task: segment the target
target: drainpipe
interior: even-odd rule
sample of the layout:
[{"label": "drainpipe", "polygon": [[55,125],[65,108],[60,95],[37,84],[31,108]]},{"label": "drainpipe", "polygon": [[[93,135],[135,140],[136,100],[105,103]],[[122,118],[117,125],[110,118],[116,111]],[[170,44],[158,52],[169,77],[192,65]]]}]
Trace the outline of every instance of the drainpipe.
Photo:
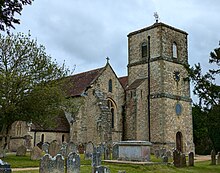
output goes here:
[{"label": "drainpipe", "polygon": [[149,143],[151,140],[151,134],[150,119],[150,36],[148,36],[148,121],[149,135]]}]

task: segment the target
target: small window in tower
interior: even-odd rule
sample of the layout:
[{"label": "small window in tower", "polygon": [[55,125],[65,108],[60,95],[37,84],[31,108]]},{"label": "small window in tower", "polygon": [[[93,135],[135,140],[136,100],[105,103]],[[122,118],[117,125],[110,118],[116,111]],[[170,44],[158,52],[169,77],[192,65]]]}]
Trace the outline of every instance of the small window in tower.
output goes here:
[{"label": "small window in tower", "polygon": [[173,44],[172,48],[173,50],[172,49],[173,53],[173,58],[177,58],[177,45],[174,41]]},{"label": "small window in tower", "polygon": [[145,42],[143,42],[141,46],[142,55],[142,59],[143,58],[147,57],[147,43]]},{"label": "small window in tower", "polygon": [[112,92],[112,80],[110,79],[108,83],[108,91],[111,92]]}]

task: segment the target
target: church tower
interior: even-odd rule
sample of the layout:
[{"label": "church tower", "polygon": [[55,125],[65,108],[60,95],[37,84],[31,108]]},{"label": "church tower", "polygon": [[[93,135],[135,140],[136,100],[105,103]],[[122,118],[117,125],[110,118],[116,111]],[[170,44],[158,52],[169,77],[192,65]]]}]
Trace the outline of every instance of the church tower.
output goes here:
[{"label": "church tower", "polygon": [[153,143],[154,148],[163,148],[172,149],[176,148],[183,152],[187,152],[194,151],[193,138],[192,119],[190,90],[190,83],[187,77],[187,72],[184,66],[188,64],[187,33],[183,31],[162,23],[157,22],[151,26],[132,32],[128,36],[128,86],[126,89],[126,103],[125,132],[124,136],[125,140],[148,140]]}]

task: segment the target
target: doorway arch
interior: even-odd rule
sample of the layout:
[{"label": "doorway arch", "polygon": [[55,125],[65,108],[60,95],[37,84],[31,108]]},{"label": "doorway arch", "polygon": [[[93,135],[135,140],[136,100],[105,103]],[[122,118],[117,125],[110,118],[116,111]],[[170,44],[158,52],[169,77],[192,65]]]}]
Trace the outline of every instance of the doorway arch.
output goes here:
[{"label": "doorway arch", "polygon": [[179,130],[176,134],[176,149],[181,152],[183,152],[183,139],[182,134]]}]

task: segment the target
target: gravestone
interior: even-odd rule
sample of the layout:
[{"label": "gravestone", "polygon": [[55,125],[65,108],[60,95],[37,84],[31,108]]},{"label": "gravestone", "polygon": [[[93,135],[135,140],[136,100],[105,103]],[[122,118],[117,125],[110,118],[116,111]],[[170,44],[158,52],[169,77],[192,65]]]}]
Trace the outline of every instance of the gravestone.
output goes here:
[{"label": "gravestone", "polygon": [[211,165],[216,165],[216,154],[214,150],[212,150],[211,153]]},{"label": "gravestone", "polygon": [[79,154],[84,154],[85,150],[85,147],[82,143],[78,145],[78,150]]},{"label": "gravestone", "polygon": [[114,144],[112,150],[112,158],[113,160],[117,160],[119,157],[119,145],[118,144]]},{"label": "gravestone", "polygon": [[58,153],[60,149],[59,145],[57,141],[52,141],[49,146],[48,153],[53,157],[58,154]]},{"label": "gravestone", "polygon": [[159,158],[160,156],[159,150],[154,150],[154,154],[156,158]]},{"label": "gravestone", "polygon": [[67,143],[63,143],[61,146],[59,153],[60,154],[66,158],[67,157],[69,153],[67,153]]},{"label": "gravestone", "polygon": [[194,153],[192,152],[190,152],[188,156],[188,166],[194,166]]},{"label": "gravestone", "polygon": [[11,169],[10,164],[6,163],[8,162],[3,162],[0,158],[0,173],[11,173],[12,172]]},{"label": "gravestone", "polygon": [[43,142],[41,140],[38,144],[37,142],[37,146],[41,149],[42,149]]},{"label": "gravestone", "polygon": [[181,153],[180,154],[180,167],[186,167],[186,159],[185,154]]},{"label": "gravestone", "polygon": [[32,151],[30,153],[30,159],[33,160],[40,160],[42,156],[42,151],[38,146],[34,146],[36,147],[33,147]]},{"label": "gravestone", "polygon": [[219,166],[220,162],[220,152],[218,152],[217,155],[217,163]]},{"label": "gravestone", "polygon": [[77,153],[78,152],[77,149],[76,145],[72,142],[69,142],[66,147],[66,151],[67,157],[69,153]]},{"label": "gravestone", "polygon": [[173,162],[175,167],[180,167],[180,160],[181,160],[180,156],[180,152],[178,150],[174,150],[173,155]]},{"label": "gravestone", "polygon": [[98,166],[93,168],[95,170],[92,172],[97,173],[110,173],[110,169],[108,167],[102,166]]},{"label": "gravestone", "polygon": [[105,160],[110,160],[110,149],[111,148],[107,147],[105,148],[104,157]]},{"label": "gravestone", "polygon": [[105,145],[106,144],[102,143],[98,146],[101,148],[101,155],[103,155],[105,150]]},{"label": "gravestone", "polygon": [[167,151],[166,154],[167,157],[170,158],[172,157],[171,151]]},{"label": "gravestone", "polygon": [[43,143],[42,147],[42,151],[45,151],[43,152],[48,153],[49,147],[49,143],[45,142],[47,143]]},{"label": "gravestone", "polygon": [[166,155],[166,149],[165,148],[161,148],[160,150],[159,148],[159,154],[160,156],[158,157],[162,157],[161,158]]},{"label": "gravestone", "polygon": [[51,172],[56,173],[64,173],[64,159],[62,155],[58,154],[54,157],[56,158],[52,160],[54,160],[53,168]]},{"label": "gravestone", "polygon": [[80,156],[76,153],[70,152],[72,153],[69,153],[67,160],[67,173],[80,173]]},{"label": "gravestone", "polygon": [[162,159],[163,164],[164,163],[168,163],[168,157],[167,156],[163,156]]},{"label": "gravestone", "polygon": [[20,145],[22,146],[18,147],[16,154],[16,156],[25,156],[27,151],[27,149],[24,145]]},{"label": "gravestone", "polygon": [[25,135],[24,137],[25,147],[30,150],[31,148],[31,142],[32,136],[30,135]]},{"label": "gravestone", "polygon": [[92,155],[92,167],[96,167],[101,165],[101,153],[97,151],[97,148],[94,148],[94,151]]},{"label": "gravestone", "polygon": [[87,160],[92,158],[92,155],[94,150],[94,146],[92,142],[90,142],[86,144],[85,155],[85,159]]},{"label": "gravestone", "polygon": [[5,156],[5,151],[2,146],[1,148],[0,146],[0,158],[4,158]]},{"label": "gravestone", "polygon": [[51,159],[52,159],[50,155],[49,154],[45,154],[40,160],[40,162],[39,173],[50,173],[51,169],[50,170],[51,164]]}]

